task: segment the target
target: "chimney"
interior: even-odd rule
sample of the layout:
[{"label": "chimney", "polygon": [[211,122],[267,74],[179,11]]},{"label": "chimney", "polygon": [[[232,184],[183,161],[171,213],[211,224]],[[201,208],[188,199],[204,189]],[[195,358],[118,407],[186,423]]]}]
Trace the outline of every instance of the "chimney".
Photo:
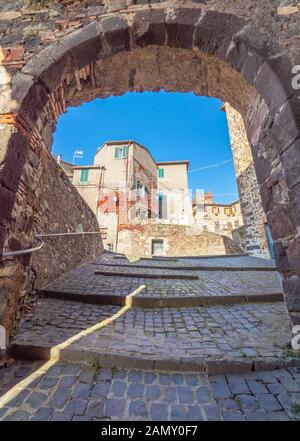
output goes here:
[{"label": "chimney", "polygon": [[205,194],[205,202],[208,204],[212,204],[213,202],[213,197],[212,192],[209,192]]}]

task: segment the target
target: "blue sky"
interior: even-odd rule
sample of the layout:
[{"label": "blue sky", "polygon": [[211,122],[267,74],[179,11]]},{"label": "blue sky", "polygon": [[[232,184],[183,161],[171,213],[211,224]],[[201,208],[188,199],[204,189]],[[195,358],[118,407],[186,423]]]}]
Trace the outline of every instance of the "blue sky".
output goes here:
[{"label": "blue sky", "polygon": [[[74,150],[79,149],[84,151],[83,159],[76,159],[76,165],[89,165],[93,163],[93,157],[98,147],[108,140],[118,140],[133,139],[147,147],[156,161],[180,160],[185,159],[189,160],[191,170],[232,159],[227,122],[225,113],[220,111],[221,101],[211,98],[194,96],[194,94],[172,93],[161,92],[157,93],[128,93],[119,97],[112,97],[105,99],[98,99],[75,108],[68,108],[67,112],[60,117],[54,137],[53,154],[63,154],[63,160],[71,162]],[[230,202],[237,199],[237,188],[232,160],[218,167],[209,168],[189,173],[189,186],[193,192],[198,188],[213,192],[215,200],[219,202]]]}]

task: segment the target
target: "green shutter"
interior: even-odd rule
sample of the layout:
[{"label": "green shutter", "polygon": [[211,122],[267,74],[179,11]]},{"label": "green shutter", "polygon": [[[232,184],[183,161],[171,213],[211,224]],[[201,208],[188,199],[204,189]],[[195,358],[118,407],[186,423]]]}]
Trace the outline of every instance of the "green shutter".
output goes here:
[{"label": "green shutter", "polygon": [[163,168],[159,168],[158,171],[158,177],[160,178],[164,178],[164,169]]},{"label": "green shutter", "polygon": [[115,147],[115,153],[114,157],[117,159],[126,158],[127,156],[127,151],[128,147],[126,146],[118,146],[120,147]]},{"label": "green shutter", "polygon": [[89,173],[89,169],[82,169],[80,175],[80,182],[86,182],[88,181]]}]

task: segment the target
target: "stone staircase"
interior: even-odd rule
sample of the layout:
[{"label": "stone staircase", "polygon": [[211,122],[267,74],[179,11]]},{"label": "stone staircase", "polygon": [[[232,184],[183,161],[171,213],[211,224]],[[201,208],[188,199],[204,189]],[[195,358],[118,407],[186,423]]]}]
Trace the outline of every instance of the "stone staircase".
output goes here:
[{"label": "stone staircase", "polygon": [[226,257],[194,258],[146,259],[130,263],[124,256],[105,253],[96,259],[77,268],[46,287],[31,318],[25,317],[12,346],[13,353],[17,358],[48,360],[53,350],[59,351],[59,359],[67,361],[90,363],[95,361],[104,367],[131,368],[178,371],[193,371],[210,373],[241,373],[296,365],[299,360],[288,357],[286,349],[289,342],[288,320],[282,301],[279,276],[272,261],[251,257],[246,255]]},{"label": "stone staircase", "polygon": [[[220,420],[241,421],[295,420],[300,418],[300,374],[299,361],[286,346],[289,342],[288,321],[282,300],[279,279],[272,262],[243,255],[239,256],[200,258],[145,259],[131,263],[123,256],[105,253],[96,259],[77,268],[46,287],[33,311],[25,316],[10,349],[17,359],[12,365],[0,370],[0,420],[102,421],[127,420],[212,421]],[[180,278],[180,274],[196,278]]]}]

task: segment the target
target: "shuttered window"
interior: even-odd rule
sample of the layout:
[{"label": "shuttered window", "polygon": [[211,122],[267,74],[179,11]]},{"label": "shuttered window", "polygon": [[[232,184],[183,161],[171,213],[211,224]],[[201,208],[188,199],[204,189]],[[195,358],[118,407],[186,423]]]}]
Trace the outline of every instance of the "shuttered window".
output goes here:
[{"label": "shuttered window", "polygon": [[88,182],[89,174],[89,169],[82,169],[80,173],[80,182],[81,182],[85,183]]},{"label": "shuttered window", "polygon": [[160,178],[164,178],[164,169],[163,168],[159,168],[158,171],[158,177]]},{"label": "shuttered window", "polygon": [[119,159],[126,158],[127,156],[128,146],[117,146],[119,147],[115,147],[115,156],[114,154],[115,159]]}]

